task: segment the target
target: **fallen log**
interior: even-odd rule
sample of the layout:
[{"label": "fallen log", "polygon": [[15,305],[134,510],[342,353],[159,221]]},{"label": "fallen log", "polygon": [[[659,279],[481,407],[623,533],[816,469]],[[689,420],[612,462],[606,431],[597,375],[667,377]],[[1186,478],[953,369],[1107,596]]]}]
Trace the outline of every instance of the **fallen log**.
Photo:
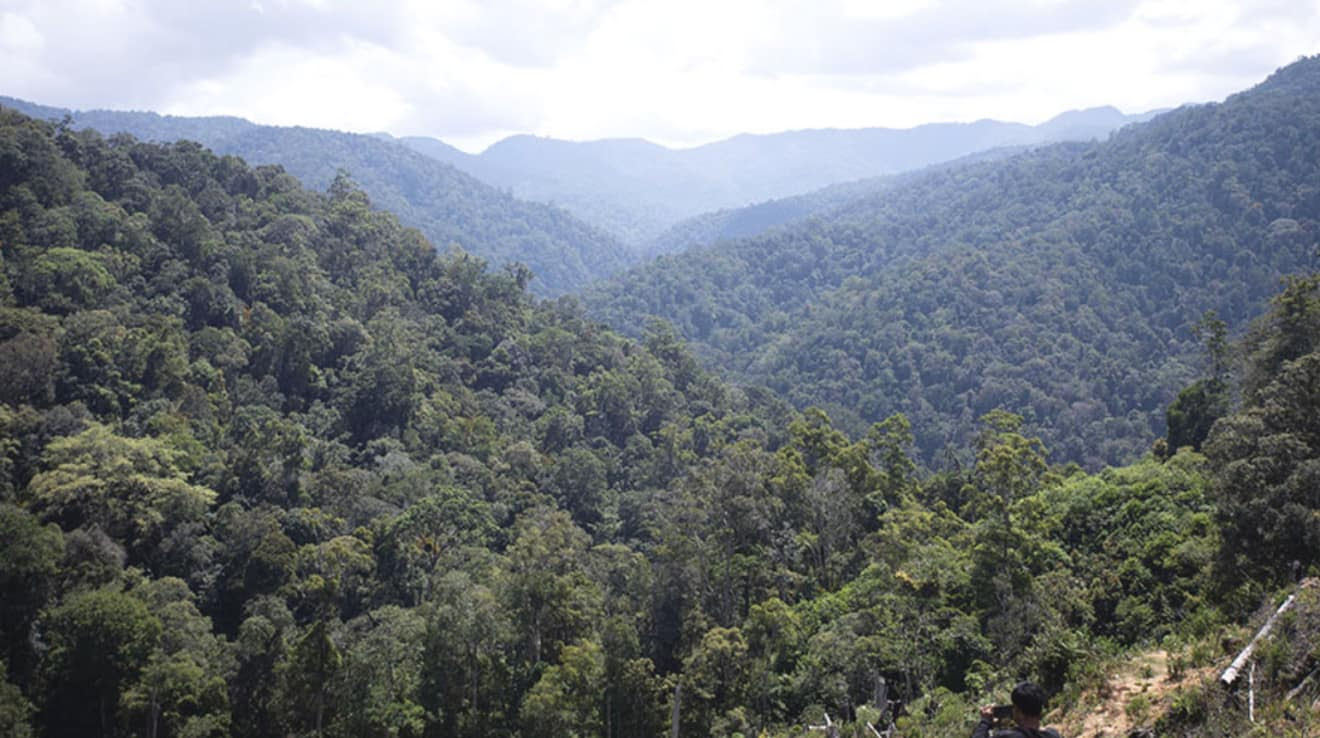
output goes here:
[{"label": "fallen log", "polygon": [[1220,682],[1225,686],[1231,686],[1237,679],[1242,669],[1246,666],[1259,642],[1268,635],[1274,626],[1281,614],[1291,607],[1296,598],[1296,594],[1292,594],[1285,601],[1266,622],[1255,635],[1249,643],[1220,677]]}]

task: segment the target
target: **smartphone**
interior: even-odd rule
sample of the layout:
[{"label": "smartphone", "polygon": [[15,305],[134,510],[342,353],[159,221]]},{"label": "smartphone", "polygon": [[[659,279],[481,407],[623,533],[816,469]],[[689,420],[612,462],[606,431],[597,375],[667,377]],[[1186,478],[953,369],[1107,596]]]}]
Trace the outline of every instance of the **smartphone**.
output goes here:
[{"label": "smartphone", "polygon": [[1011,704],[1007,705],[996,705],[992,707],[994,720],[1005,720],[1011,718],[1013,708]]}]

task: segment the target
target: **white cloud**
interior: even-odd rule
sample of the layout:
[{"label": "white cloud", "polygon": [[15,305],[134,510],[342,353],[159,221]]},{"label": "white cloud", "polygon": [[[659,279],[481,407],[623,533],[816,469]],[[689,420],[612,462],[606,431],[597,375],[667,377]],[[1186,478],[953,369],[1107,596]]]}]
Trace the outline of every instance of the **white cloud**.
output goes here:
[{"label": "white cloud", "polygon": [[462,7],[445,29],[446,35],[455,42],[482,50],[494,61],[518,67],[550,68],[573,51],[582,38],[592,33],[604,15],[621,0],[479,0]]},{"label": "white cloud", "polygon": [[45,46],[45,39],[39,30],[26,16],[12,12],[7,12],[0,15],[0,47],[8,53],[14,53],[18,54],[38,52]]},{"label": "white cloud", "polygon": [[1320,33],[1320,4],[1290,0],[1112,0],[776,0],[406,0],[366,3],[343,0],[95,0],[0,0],[0,93],[67,107],[146,108],[182,114],[235,114],[266,122],[437,136],[471,149],[518,130],[565,138],[640,136],[675,144],[692,144],[745,131],[761,132],[808,127],[908,126],[932,120],[967,120],[989,117],[1037,122],[1069,108],[1113,104],[1130,111],[1221,98],[1314,48]]}]

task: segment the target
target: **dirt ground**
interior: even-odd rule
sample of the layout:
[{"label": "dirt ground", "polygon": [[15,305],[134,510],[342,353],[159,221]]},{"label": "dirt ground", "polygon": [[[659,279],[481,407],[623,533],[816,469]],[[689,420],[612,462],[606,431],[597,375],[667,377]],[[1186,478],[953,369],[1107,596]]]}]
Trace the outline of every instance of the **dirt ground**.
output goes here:
[{"label": "dirt ground", "polygon": [[[1169,710],[1175,693],[1181,688],[1214,682],[1228,662],[1228,657],[1220,658],[1216,664],[1199,668],[1185,668],[1176,680],[1169,675],[1169,654],[1163,650],[1152,650],[1138,655],[1114,666],[1110,671],[1104,688],[1083,694],[1076,704],[1046,716],[1045,724],[1057,728],[1068,738],[1127,738],[1135,730],[1150,727]],[[1304,621],[1316,622],[1315,598],[1300,598],[1295,610]],[[1296,729],[1295,720],[1290,720],[1285,724],[1266,729],[1266,735],[1295,735],[1290,730]],[[1299,592],[1320,593],[1320,578],[1308,578],[1300,583]],[[1320,698],[1312,701],[1305,725],[1311,716],[1320,717]],[[1272,608],[1263,608],[1251,632],[1265,622],[1265,617],[1273,612]],[[1310,653],[1315,647],[1313,638],[1297,646],[1304,653]],[[1306,728],[1299,735],[1313,735]],[[1247,633],[1238,634],[1245,644]]]},{"label": "dirt ground", "polygon": [[[1170,678],[1168,667],[1169,654],[1161,649],[1143,654],[1120,665],[1110,675],[1107,688],[1101,695],[1088,695],[1086,708],[1047,719],[1046,723],[1059,728],[1062,734],[1071,738],[1126,738],[1134,729],[1150,727],[1156,719],[1166,711],[1174,693],[1179,687],[1203,681],[1214,669],[1186,669],[1179,679]],[[1148,709],[1131,715],[1128,708],[1138,696],[1144,696]]]}]

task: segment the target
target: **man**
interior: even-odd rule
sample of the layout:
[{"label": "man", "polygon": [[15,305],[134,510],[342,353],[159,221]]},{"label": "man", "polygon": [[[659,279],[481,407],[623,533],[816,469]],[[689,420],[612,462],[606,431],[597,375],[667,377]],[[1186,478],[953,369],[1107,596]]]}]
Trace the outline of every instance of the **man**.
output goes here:
[{"label": "man", "polygon": [[1061,738],[1054,729],[1041,729],[1040,722],[1047,698],[1043,689],[1031,682],[1022,682],[1015,687],[1011,694],[1012,710],[1012,718],[1017,727],[1004,730],[991,731],[994,720],[994,706],[983,706],[980,710],[981,719],[973,733],[971,738]]}]

